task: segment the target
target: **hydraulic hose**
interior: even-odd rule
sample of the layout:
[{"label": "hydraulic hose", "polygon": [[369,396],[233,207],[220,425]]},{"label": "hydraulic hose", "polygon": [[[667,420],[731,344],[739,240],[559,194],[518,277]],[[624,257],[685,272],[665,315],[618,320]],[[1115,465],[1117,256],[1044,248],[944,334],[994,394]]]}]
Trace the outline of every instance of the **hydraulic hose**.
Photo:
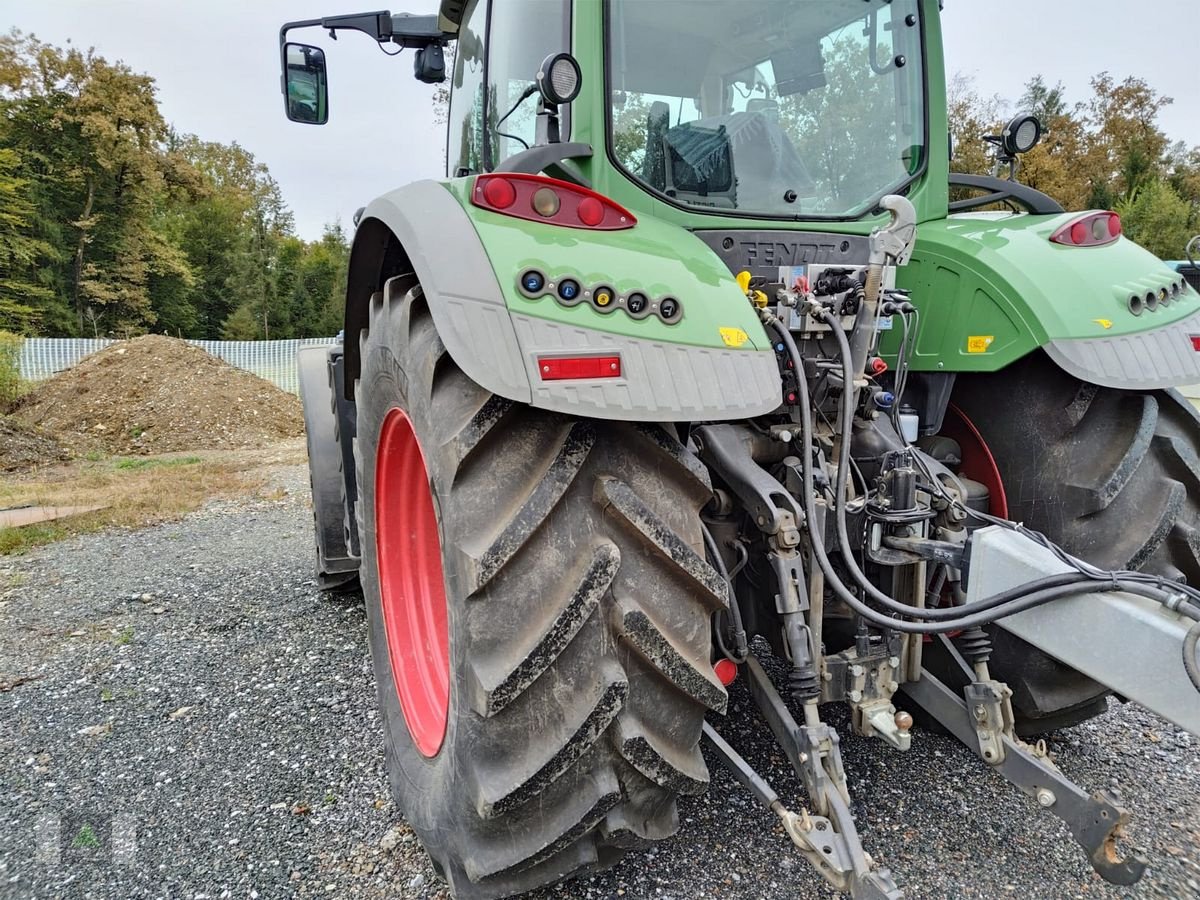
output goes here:
[{"label": "hydraulic hose", "polygon": [[[829,560],[821,536],[813,525],[816,521],[812,468],[812,409],[800,354],[790,333],[778,320],[767,322],[780,337],[793,359],[798,374],[802,440],[805,449],[802,457],[803,503],[813,552],[829,586],[839,598],[859,616],[878,627],[911,634],[938,634],[990,623],[1005,616],[1068,596],[1105,590],[1123,590],[1144,595],[1161,603],[1169,602],[1169,595],[1148,586],[1113,582],[1098,584],[1081,573],[1069,573],[1030,583],[974,603],[970,607],[943,610],[919,609],[900,603],[867,584],[881,599],[883,605],[901,615],[924,621],[905,622],[886,615],[865,604],[845,586]],[[839,466],[840,491],[844,493],[847,462]],[[839,504],[839,533],[845,533],[845,525]],[[848,457],[848,439],[844,439],[842,455]],[[853,570],[862,575],[852,559],[847,559]]]},{"label": "hydraulic hose", "polygon": [[1188,632],[1183,643],[1183,661],[1186,672],[1196,690],[1200,692],[1200,662],[1197,657],[1197,651],[1200,644],[1200,621],[1197,621]]},{"label": "hydraulic hose", "polygon": [[731,661],[739,665],[745,661],[749,654],[747,638],[742,619],[739,605],[734,591],[732,579],[725,564],[715,540],[707,525],[702,525],[703,537],[709,552],[713,557],[714,565],[727,585],[730,617],[734,635],[736,651],[730,651],[726,645],[719,623],[715,632],[718,645],[723,654]]},{"label": "hydraulic hose", "polygon": [[[1046,577],[974,602],[967,608],[959,607],[944,609],[921,609],[899,602],[872,586],[851,557],[845,561],[857,580],[882,606],[895,613],[919,620],[957,622],[966,614],[996,608],[1018,600],[1032,592],[1090,582],[1084,574],[1074,572]],[[810,477],[805,483],[806,499],[811,501],[811,403],[798,350],[790,333],[779,323],[773,326],[793,358],[800,384],[802,440],[805,445],[804,467]],[[850,437],[846,432],[846,419],[843,421],[837,481],[835,494],[839,499],[837,511],[839,541],[844,548],[843,557],[849,557],[849,541],[840,501],[844,495],[849,469],[849,455]],[[845,350],[845,336],[835,327],[834,332],[840,337]],[[844,365],[843,372],[844,381],[852,380]],[[814,544],[823,544],[819,535],[815,535]],[[830,573],[822,566],[826,579],[830,580]],[[806,514],[812,522],[812,511],[806,508]],[[841,580],[834,575],[834,582],[842,584]]]}]

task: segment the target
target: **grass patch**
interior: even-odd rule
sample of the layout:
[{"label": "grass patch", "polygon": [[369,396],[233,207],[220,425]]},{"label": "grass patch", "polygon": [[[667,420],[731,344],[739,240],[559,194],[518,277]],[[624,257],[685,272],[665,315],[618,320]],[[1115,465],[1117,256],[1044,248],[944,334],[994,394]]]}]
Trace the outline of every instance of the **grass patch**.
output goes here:
[{"label": "grass patch", "polygon": [[58,507],[103,505],[107,508],[86,514],[18,528],[0,528],[0,555],[18,553],[71,535],[95,531],[109,527],[136,527],[177,519],[203,505],[208,499],[266,495],[264,464],[303,462],[303,449],[286,447],[280,453],[260,450],[206,452],[202,455],[168,455],[132,458],[79,459],[55,468],[0,479],[0,508],[29,504]]},{"label": "grass patch", "polygon": [[94,830],[90,824],[85,823],[72,841],[72,847],[82,849],[93,849],[99,846],[99,840]]},{"label": "grass patch", "polygon": [[160,466],[164,467],[196,465],[203,462],[202,458],[193,456],[185,457],[151,457],[119,458],[115,463],[115,467],[120,470],[136,470]]}]

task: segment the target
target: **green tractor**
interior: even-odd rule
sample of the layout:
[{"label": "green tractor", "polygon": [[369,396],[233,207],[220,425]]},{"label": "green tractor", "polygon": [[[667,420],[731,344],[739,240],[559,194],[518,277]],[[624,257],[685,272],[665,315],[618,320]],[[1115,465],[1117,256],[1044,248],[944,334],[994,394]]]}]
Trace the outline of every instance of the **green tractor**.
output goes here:
[{"label": "green tractor", "polygon": [[[279,35],[287,113],[301,123],[328,118],[324,54],[287,40],[293,29],[359,30],[382,45],[411,49],[421,82],[450,81],[446,179],[417,182],[378,197],[356,217],[341,345],[300,355],[322,587],[363,589],[394,798],[457,898],[498,898],[598,869],[678,830],[677,797],[704,791],[709,775],[701,744],[779,818],[796,847],[832,885],[856,898],[901,897],[892,875],[861,847],[828,703],[848,704],[854,732],[908,750],[914,714],[954,735],[1042,809],[1063,819],[1104,879],[1131,885],[1146,865],[1114,846],[1127,814],[1112,793],[1078,788],[1046,756],[1035,736],[1098,715],[1116,694],[1200,735],[1200,418],[1172,387],[1200,381],[1200,293],[1123,234],[1111,211],[1072,212],[1014,180],[1018,157],[1041,138],[1038,120],[1020,116],[996,138],[995,177],[951,174],[939,0],[443,0],[438,15],[361,14],[287,23]],[[740,677],[807,791],[807,810],[793,811],[719,733],[729,683]],[[385,138],[403,153],[403,124]]]}]

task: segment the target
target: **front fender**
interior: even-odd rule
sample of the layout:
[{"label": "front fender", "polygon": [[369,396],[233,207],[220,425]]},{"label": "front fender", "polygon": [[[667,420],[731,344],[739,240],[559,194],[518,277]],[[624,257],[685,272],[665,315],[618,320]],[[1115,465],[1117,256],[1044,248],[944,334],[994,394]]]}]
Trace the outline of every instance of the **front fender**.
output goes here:
[{"label": "front fender", "polygon": [[[1108,246],[1085,248],[1057,245],[1049,237],[1080,213],[1049,216],[986,214],[962,215],[922,224],[912,263],[898,274],[898,286],[913,291],[913,301],[921,311],[921,325],[911,366],[918,371],[995,372],[1041,346],[1061,367],[1083,380],[1110,387],[1145,389],[1200,382],[1200,356],[1193,347],[1190,334],[1200,334],[1200,297],[1175,271],[1125,237]],[[1129,309],[1132,295],[1161,297],[1165,289],[1168,301],[1137,316]]]},{"label": "front fender", "polygon": [[[656,220],[642,221],[626,232],[594,232],[514,219],[470,206],[467,198],[473,178],[448,182],[420,181],[385,195],[365,207],[352,251],[346,322],[347,358],[363,324],[364,302],[389,274],[415,273],[425,293],[438,333],[452,358],[473,381],[502,396],[540,408],[598,418],[637,421],[683,421],[745,418],[771,411],[781,404],[781,383],[774,352],[743,293],[712,251],[686,230]],[[684,318],[677,326],[650,319],[636,321],[621,311],[602,313],[585,304],[566,308],[550,297],[530,300],[515,288],[520,272],[534,265],[553,277],[572,275],[583,285],[605,283],[621,294],[637,287],[652,295],[669,292],[683,304]],[[544,381],[537,361],[544,356],[619,355],[621,377],[572,381]]]}]

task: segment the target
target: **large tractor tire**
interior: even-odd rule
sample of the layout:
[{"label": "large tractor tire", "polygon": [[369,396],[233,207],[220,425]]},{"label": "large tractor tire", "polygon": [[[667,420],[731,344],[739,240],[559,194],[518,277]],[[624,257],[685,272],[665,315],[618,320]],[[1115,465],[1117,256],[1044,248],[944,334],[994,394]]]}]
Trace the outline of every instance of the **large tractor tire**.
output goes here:
[{"label": "large tractor tire", "polygon": [[[959,377],[950,416],[969,419],[993,459],[1007,499],[1007,517],[1041,532],[1075,556],[1106,569],[1135,569],[1200,585],[1200,417],[1190,403],[1173,390],[1125,391],[1110,389],[1079,381],[1038,352],[995,374]],[[1106,709],[1106,689],[997,627],[992,670],[1014,688],[1014,706],[1020,730],[1028,734],[1076,724]],[[973,478],[987,467],[979,445],[972,448],[969,440],[963,445],[964,468],[974,466]]]},{"label": "large tractor tire", "polygon": [[363,584],[391,786],[398,805],[457,898],[496,898],[611,865],[630,847],[668,837],[678,829],[676,796],[704,791],[709,775],[697,745],[707,710],[723,711],[728,698],[710,663],[710,616],[724,601],[724,584],[703,558],[699,510],[712,494],[705,470],[671,433],[660,427],[574,419],[501,399],[469,380],[444,350],[419,285],[400,276],[372,299],[368,331],[362,334],[356,447]]}]

